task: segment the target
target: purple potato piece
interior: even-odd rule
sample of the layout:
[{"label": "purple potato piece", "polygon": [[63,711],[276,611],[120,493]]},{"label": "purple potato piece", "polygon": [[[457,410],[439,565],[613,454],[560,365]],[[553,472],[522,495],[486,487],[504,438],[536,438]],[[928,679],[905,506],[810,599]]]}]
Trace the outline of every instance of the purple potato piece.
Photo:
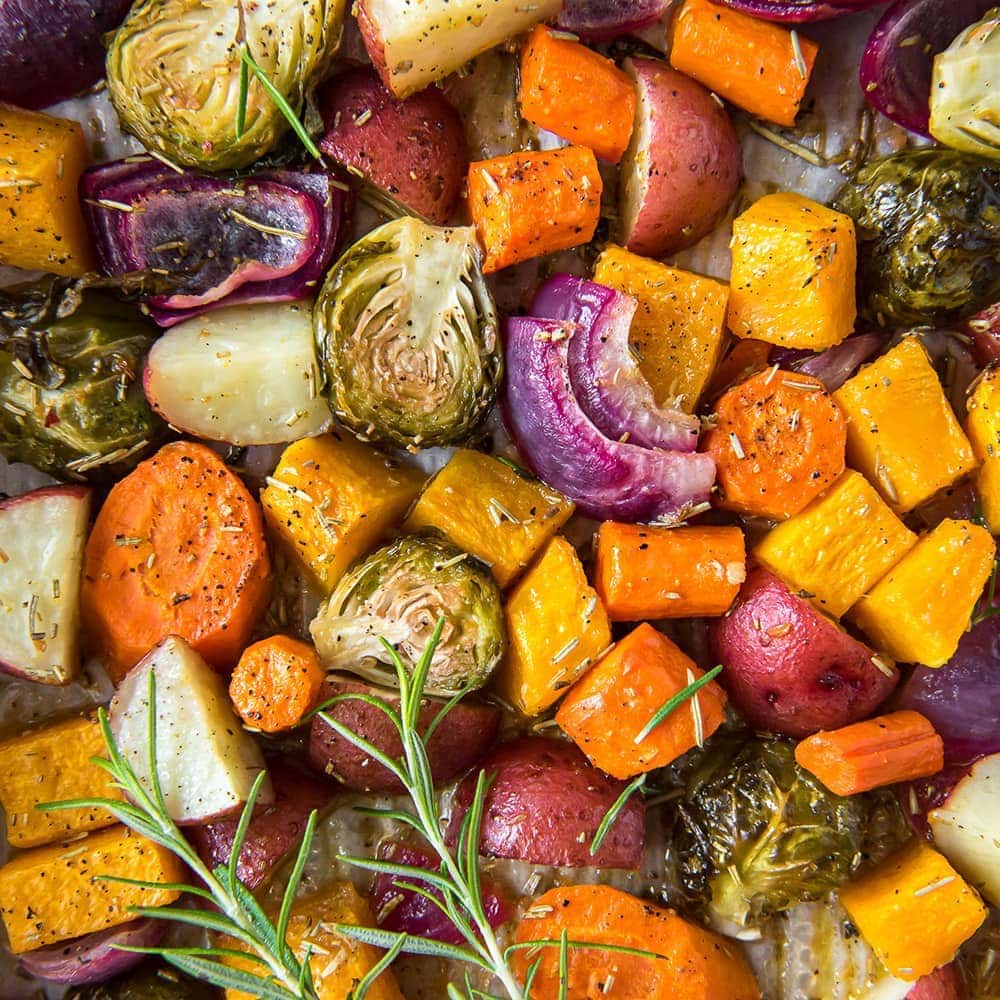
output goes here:
[{"label": "purple potato piece", "polygon": [[485,798],[480,850],[483,855],[546,865],[574,867],[598,866],[612,868],[636,869],[641,861],[644,843],[644,805],[641,796],[632,795],[620,812],[596,854],[590,855],[590,845],[604,817],[626,786],[593,766],[573,743],[541,737],[526,737],[499,744],[458,787],[447,831],[449,843],[456,843],[462,820],[471,803],[479,771],[493,779]]},{"label": "purple potato piece", "polygon": [[[444,721],[432,734],[427,747],[430,766],[436,784],[448,783],[477,762],[499,735],[501,711],[493,706],[462,701],[453,707]],[[348,788],[359,791],[402,793],[405,789],[391,773],[348,740],[338,734],[319,716],[313,719],[310,735],[310,761],[318,770],[335,778]],[[392,758],[401,757],[403,750],[398,732],[382,710],[366,702],[351,699],[337,703],[326,711],[329,716],[366,739]],[[347,694],[368,694],[397,709],[399,700],[397,691],[368,684],[340,675],[331,675],[324,684],[321,701]],[[445,702],[428,696],[419,711],[418,730],[424,734]]]}]

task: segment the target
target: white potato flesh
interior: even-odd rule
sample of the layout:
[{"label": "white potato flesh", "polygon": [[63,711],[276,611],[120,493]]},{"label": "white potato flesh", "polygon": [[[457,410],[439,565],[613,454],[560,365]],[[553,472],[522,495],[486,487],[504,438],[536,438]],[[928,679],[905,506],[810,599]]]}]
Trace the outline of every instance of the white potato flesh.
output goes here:
[{"label": "white potato flesh", "polygon": [[1000,752],[983,758],[974,765],[969,774],[957,783],[941,806],[930,813],[928,819],[936,846],[969,883],[976,887],[988,902],[1000,907]]},{"label": "white potato flesh", "polygon": [[[146,788],[152,790],[148,740],[150,675],[155,674],[157,772],[169,814],[179,824],[201,823],[232,814],[246,801],[256,776],[266,768],[259,747],[234,714],[223,679],[181,638],[171,635],[154,648],[124,679],[110,705],[110,721],[117,745]],[[266,804],[274,800],[269,777],[265,779],[258,802]]]},{"label": "white potato flesh", "polygon": [[66,684],[78,671],[79,593],[90,506],[90,490],[82,486],[44,488],[0,502],[0,670],[44,684]]},{"label": "white potato flesh", "polygon": [[331,426],[331,413],[320,391],[320,375],[315,350],[309,301],[236,306],[218,310],[175,326],[155,343],[145,364],[144,387],[152,407],[172,426],[199,437],[242,446],[278,444],[317,434]]}]

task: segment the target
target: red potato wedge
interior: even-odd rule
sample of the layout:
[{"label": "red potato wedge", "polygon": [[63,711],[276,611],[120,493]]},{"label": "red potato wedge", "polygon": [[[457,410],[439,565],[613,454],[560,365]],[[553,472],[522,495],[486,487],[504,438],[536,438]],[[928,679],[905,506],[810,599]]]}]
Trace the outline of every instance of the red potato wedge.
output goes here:
[{"label": "red potato wedge", "polygon": [[657,258],[693,245],[716,226],[736,193],[741,177],[741,147],[727,112],[704,87],[659,60],[635,56],[625,61],[623,68],[635,79],[638,99],[635,128],[622,165],[619,193],[620,239],[632,252]]},{"label": "red potato wedge", "polygon": [[[501,719],[500,710],[493,706],[463,702],[454,707],[428,741],[428,754],[435,784],[447,783],[476,763],[496,739]],[[392,774],[349,741],[338,734],[319,716],[313,719],[310,734],[309,758],[313,766],[354,791],[402,793],[403,787]],[[358,699],[340,702],[326,710],[326,714],[366,739],[394,759],[402,755],[402,744],[392,723],[379,708]],[[389,689],[364,683],[342,675],[331,675],[325,683],[320,698],[321,702],[346,694],[371,695],[398,709],[398,694]],[[419,729],[423,734],[446,702],[426,697],[419,716]]]},{"label": "red potato wedge", "polygon": [[845,632],[803,598],[792,593],[777,577],[760,567],[750,573],[730,614],[711,623],[710,638],[716,660],[726,666],[719,679],[748,725],[801,738],[820,730],[834,730],[868,717],[888,696],[899,682],[897,668]]},{"label": "red potato wedge", "polygon": [[905,996],[905,1000],[964,1000],[967,994],[958,969],[955,963],[950,963],[919,979]]},{"label": "red potato wedge", "polygon": [[363,67],[347,71],[330,81],[319,94],[319,105],[326,131],[319,144],[325,154],[351,171],[358,171],[367,181],[394,202],[438,225],[448,221],[468,166],[463,126],[459,115],[439,90],[431,87],[401,101],[388,90],[372,67]]},{"label": "red potato wedge", "polygon": [[536,864],[576,867],[597,866],[627,869],[639,867],[644,844],[644,805],[640,796],[632,796],[622,809],[596,854],[591,855],[590,846],[603,818],[626,786],[593,766],[571,742],[539,737],[525,737],[499,745],[458,786],[448,827],[449,842],[456,843],[462,819],[472,800],[479,770],[494,778],[486,797],[480,844],[480,853],[491,857],[525,861]]},{"label": "red potato wedge", "polygon": [[[266,768],[260,749],[233,712],[224,681],[181,637],[170,636],[151,650],[123,679],[110,705],[110,723],[118,747],[147,789],[152,789],[148,741],[150,674],[155,675],[157,719],[157,771],[169,815],[180,825],[202,824],[238,812],[248,796],[255,779]],[[258,800],[263,806],[274,801],[270,778],[265,778]]]},{"label": "red potato wedge", "polygon": [[[281,762],[270,762],[269,772],[275,795],[273,804],[256,806],[237,865],[238,878],[251,890],[259,886],[283,857],[298,846],[311,811],[324,809],[337,794],[337,789],[329,782],[301,772]],[[235,816],[188,830],[186,835],[204,862],[212,868],[229,862],[239,818]]]},{"label": "red potato wedge", "polygon": [[78,670],[79,594],[92,491],[82,486],[45,487],[0,503],[0,671],[44,684],[64,685],[72,680]]}]

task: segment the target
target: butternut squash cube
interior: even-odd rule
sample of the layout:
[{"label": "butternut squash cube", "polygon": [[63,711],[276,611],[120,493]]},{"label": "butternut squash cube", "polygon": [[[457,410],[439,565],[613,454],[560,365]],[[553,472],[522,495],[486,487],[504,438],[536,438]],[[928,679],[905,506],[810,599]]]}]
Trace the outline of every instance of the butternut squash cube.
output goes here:
[{"label": "butternut squash cube", "polygon": [[780,346],[818,351],[838,344],[853,331],[856,315],[855,295],[856,239],[853,219],[796,193],[784,192],[764,196],[733,221],[732,263],[728,318],[729,329],[739,338],[752,338]]},{"label": "butternut squash cube", "polygon": [[945,857],[920,838],[915,837],[877,867],[840,890],[840,900],[854,924],[890,973],[906,981],[914,981],[951,961],[959,948],[986,919],[987,911],[978,895],[952,867]]},{"label": "butternut squash cube", "polygon": [[419,470],[385,455],[347,435],[329,434],[297,441],[286,448],[260,499],[269,528],[327,593],[331,590],[351,563],[371,549],[402,520],[426,478]]},{"label": "butternut squash cube", "polygon": [[88,163],[89,157],[81,125],[76,122],[0,104],[0,219],[0,263],[28,269],[37,269],[63,275],[79,276],[96,267],[92,248],[80,208],[77,191],[78,179]]},{"label": "butternut squash cube", "polygon": [[969,473],[977,462],[924,348],[915,337],[907,337],[889,352],[868,365],[833,394],[847,417],[847,463],[865,474],[897,512],[906,513]]},{"label": "butternut squash cube", "polygon": [[640,370],[652,387],[657,402],[662,404],[675,402],[684,412],[693,412],[717,365],[725,335],[725,321],[730,287],[720,281],[680,269],[637,255],[617,246],[609,246],[597,260],[592,280],[633,296],[638,302],[630,333],[630,341],[640,359]]},{"label": "butternut squash cube", "polygon": [[105,809],[79,809],[44,812],[34,808],[40,803],[79,798],[123,798],[108,774],[90,762],[90,758],[106,756],[104,741],[98,722],[88,718],[73,718],[42,729],[30,731],[20,736],[0,742],[0,803],[5,813],[8,843],[15,848],[31,848],[67,838],[76,834],[112,825],[117,821]]},{"label": "butternut squash cube", "polygon": [[506,606],[509,643],[507,658],[498,672],[497,688],[501,696],[526,716],[535,716],[551,706],[583,672],[611,643],[610,625],[603,603],[590,585],[574,548],[564,537],[556,536],[550,541],[537,561],[511,590]]},{"label": "butternut squash cube", "polygon": [[976,474],[976,486],[983,515],[992,534],[1000,534],[1000,368],[988,368],[975,383],[967,403],[966,431],[975,456],[981,464]]},{"label": "butternut squash cube", "polygon": [[18,954],[134,920],[133,906],[159,907],[174,901],[181,894],[173,889],[150,889],[98,879],[94,876],[108,875],[151,882],[178,883],[185,879],[185,868],[173,853],[119,824],[78,840],[38,848],[19,854],[0,869],[0,916],[5,924],[12,952]]},{"label": "butternut squash cube", "polygon": [[996,544],[987,530],[971,522],[946,519],[920,540],[872,590],[862,597],[852,612],[852,619],[876,646],[899,661],[940,668],[951,659],[992,570]]},{"label": "butternut squash cube", "polygon": [[916,544],[916,536],[900,521],[863,476],[848,469],[829,490],[798,514],[776,526],[763,538],[754,551],[757,560],[781,578],[792,589],[810,598],[819,609],[837,619],[849,609]]},{"label": "butternut squash cube", "polygon": [[489,565],[501,586],[505,586],[526,569],[538,552],[572,515],[575,506],[560,494],[524,473],[491,456],[471,450],[459,450],[429,483],[414,506],[405,525],[407,532],[434,529],[442,533],[461,549],[474,555]]},{"label": "butternut squash cube", "polygon": [[[375,922],[367,900],[360,896],[351,883],[340,882],[333,884],[319,893],[296,901],[291,911],[286,940],[299,960],[304,959],[306,947],[312,945],[315,951],[309,959],[318,1000],[344,1000],[382,957],[381,950],[339,934],[334,929],[334,924],[374,927]],[[365,996],[370,1000],[404,1000],[391,970],[385,970],[375,981]],[[248,960],[244,962],[234,957],[226,957],[226,963],[245,972],[260,975],[260,966]],[[237,990],[226,989],[226,1000],[252,1000],[249,994]],[[230,939],[224,939],[225,946],[239,950],[246,950],[245,946]]]}]

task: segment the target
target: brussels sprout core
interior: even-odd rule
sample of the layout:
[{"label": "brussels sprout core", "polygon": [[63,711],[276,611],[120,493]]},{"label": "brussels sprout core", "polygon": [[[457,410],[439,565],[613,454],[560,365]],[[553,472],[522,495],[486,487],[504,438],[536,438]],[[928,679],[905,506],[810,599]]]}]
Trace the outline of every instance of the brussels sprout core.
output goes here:
[{"label": "brussels sprout core", "polygon": [[427,693],[447,695],[483,686],[504,653],[506,635],[499,588],[488,570],[475,559],[447,543],[423,536],[408,536],[380,549],[359,563],[342,578],[310,626],[318,652],[328,669],[347,670],[384,685],[397,682],[381,637],[390,642],[408,667],[417,662],[440,617],[444,617],[444,628],[429,671]]},{"label": "brussels sprout core", "polygon": [[329,275],[320,294],[314,315],[317,341],[330,392],[330,404],[335,415],[360,438],[390,445],[413,448],[459,443],[478,428],[494,403],[502,369],[494,307],[480,269],[480,256],[473,228],[438,228],[407,216],[387,223],[367,235],[344,254]]}]

